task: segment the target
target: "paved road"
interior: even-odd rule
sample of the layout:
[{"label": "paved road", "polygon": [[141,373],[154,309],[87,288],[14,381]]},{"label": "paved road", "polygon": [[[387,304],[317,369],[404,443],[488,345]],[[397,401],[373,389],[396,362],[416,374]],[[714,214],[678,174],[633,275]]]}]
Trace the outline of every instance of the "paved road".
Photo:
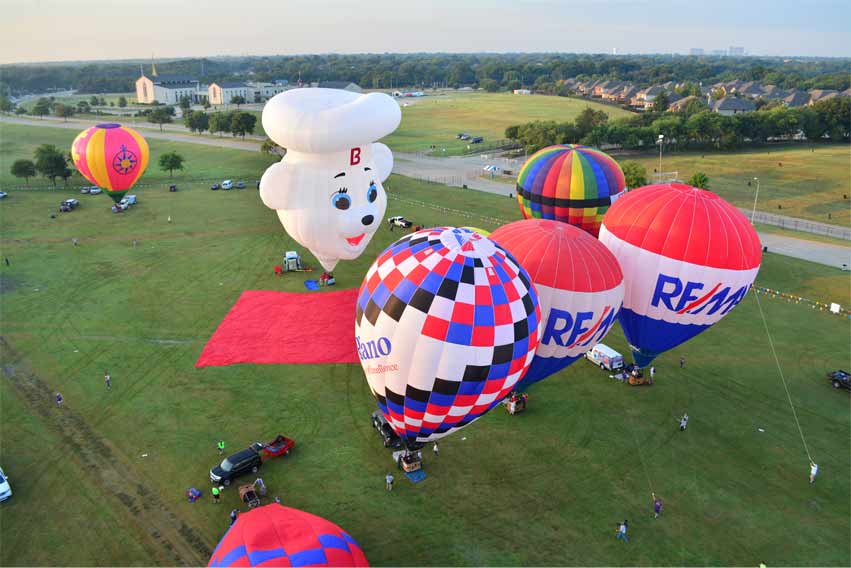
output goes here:
[{"label": "paved road", "polygon": [[[394,173],[422,179],[427,179],[459,187],[464,184],[473,189],[506,196],[514,191],[513,185],[481,178],[483,165],[494,164],[507,169],[518,169],[523,160],[509,160],[478,155],[459,157],[436,158],[415,154],[395,153]],[[851,247],[827,244],[771,233],[761,232],[760,237],[768,251],[839,268],[844,264],[851,267]],[[184,133],[175,128],[168,131],[146,130],[145,137],[251,151],[259,151],[259,140],[239,140],[228,137],[215,137],[185,133],[186,129],[180,126]],[[37,120],[6,116],[1,116],[0,122],[29,125],[58,127],[79,130],[82,125],[73,121],[65,122],[58,120],[45,124],[46,120]],[[166,125],[174,127],[179,125]]]}]

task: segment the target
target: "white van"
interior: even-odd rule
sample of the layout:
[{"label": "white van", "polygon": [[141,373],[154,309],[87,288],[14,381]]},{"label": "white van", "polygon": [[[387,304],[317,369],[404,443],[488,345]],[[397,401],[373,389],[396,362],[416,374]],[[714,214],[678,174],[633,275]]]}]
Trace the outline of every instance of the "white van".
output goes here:
[{"label": "white van", "polygon": [[599,343],[591,349],[585,355],[588,360],[597,365],[602,369],[613,371],[624,368],[623,356],[613,349],[602,343]]}]

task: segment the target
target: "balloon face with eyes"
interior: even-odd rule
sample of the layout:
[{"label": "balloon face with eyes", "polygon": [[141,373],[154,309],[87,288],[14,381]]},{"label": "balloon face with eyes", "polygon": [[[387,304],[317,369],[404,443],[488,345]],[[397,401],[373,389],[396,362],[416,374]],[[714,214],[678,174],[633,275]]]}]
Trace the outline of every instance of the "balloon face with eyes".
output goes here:
[{"label": "balloon face with eyes", "polygon": [[288,234],[314,254],[326,270],[332,271],[339,260],[351,260],[357,258],[364,250],[380,225],[386,210],[386,196],[382,183],[389,175],[392,165],[392,154],[384,144],[375,143],[360,147],[351,148],[347,151],[324,154],[306,154],[290,150],[281,162],[270,167],[261,180],[261,197],[267,206],[276,210],[280,220]]}]

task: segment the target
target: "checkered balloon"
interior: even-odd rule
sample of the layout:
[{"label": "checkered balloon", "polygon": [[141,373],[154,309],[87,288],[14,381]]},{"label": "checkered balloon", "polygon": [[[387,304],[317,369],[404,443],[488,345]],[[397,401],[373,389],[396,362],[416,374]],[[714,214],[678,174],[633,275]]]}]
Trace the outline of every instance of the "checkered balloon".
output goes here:
[{"label": "checkered balloon", "polygon": [[400,437],[410,442],[434,441],[476,420],[501,401],[527,372],[539,343],[540,308],[537,294],[528,274],[507,251],[481,234],[467,229],[439,227],[409,234],[388,247],[371,266],[359,291],[355,329],[357,349],[369,386],[387,420]]}]

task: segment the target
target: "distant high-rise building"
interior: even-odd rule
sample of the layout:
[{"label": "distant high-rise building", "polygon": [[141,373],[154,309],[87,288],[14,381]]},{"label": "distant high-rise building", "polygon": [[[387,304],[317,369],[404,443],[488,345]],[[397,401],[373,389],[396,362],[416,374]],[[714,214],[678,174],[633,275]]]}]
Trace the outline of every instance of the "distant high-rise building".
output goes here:
[{"label": "distant high-rise building", "polygon": [[704,55],[704,49],[700,48],[691,48],[689,54],[695,56],[699,56]]},{"label": "distant high-rise building", "polygon": [[617,55],[617,49],[618,48],[614,47],[612,49],[612,55]]},{"label": "distant high-rise building", "polygon": [[731,46],[728,52],[730,56],[742,56],[746,53],[743,47],[739,47]]},{"label": "distant high-rise building", "polygon": [[712,55],[719,56],[723,56],[727,55],[727,51],[722,49],[716,49],[711,51]]}]

